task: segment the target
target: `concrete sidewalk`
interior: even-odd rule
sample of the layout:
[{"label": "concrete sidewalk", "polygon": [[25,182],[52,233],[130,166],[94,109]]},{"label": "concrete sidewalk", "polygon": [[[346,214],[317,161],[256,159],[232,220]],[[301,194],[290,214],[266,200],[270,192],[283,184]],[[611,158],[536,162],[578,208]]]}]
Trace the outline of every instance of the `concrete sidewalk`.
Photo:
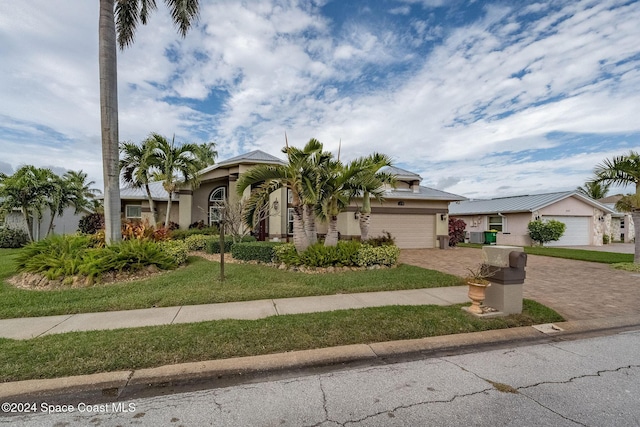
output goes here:
[{"label": "concrete sidewalk", "polygon": [[468,302],[466,286],[347,294],[319,296],[199,305],[152,308],[146,309],[25,318],[7,319],[0,320],[0,337],[14,339],[28,339],[45,335],[79,331],[103,330],[197,322],[227,319],[244,319],[251,320],[278,315],[296,314],[393,305],[449,305]]}]

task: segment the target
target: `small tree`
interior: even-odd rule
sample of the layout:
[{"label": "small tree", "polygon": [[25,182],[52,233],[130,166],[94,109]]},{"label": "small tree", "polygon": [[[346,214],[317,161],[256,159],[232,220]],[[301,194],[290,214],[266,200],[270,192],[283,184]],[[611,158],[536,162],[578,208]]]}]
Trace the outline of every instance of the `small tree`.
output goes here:
[{"label": "small tree", "polygon": [[566,226],[564,223],[556,220],[536,220],[529,222],[528,227],[529,234],[532,240],[539,243],[543,246],[547,242],[559,240],[565,232]]},{"label": "small tree", "polygon": [[465,233],[466,223],[461,219],[453,217],[449,217],[448,227],[449,241],[449,246],[455,246],[459,243],[464,242],[465,237]]}]

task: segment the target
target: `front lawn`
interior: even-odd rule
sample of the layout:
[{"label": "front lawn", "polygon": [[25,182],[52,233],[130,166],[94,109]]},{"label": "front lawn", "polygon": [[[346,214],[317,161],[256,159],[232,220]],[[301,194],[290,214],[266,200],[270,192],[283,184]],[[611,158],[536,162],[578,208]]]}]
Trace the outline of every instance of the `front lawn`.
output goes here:
[{"label": "front lawn", "polygon": [[[577,260],[610,264],[619,263],[633,263],[634,254],[628,254],[578,249],[574,249],[550,247],[529,246],[524,248],[526,254],[537,255],[554,257]],[[460,247],[482,248],[485,245],[475,244],[465,244],[459,244]]]},{"label": "front lawn", "polygon": [[307,314],[275,316],[257,320],[225,320],[196,323],[103,331],[79,332],[45,336],[28,340],[0,339],[0,382],[79,375],[110,371],[139,369],[170,364],[266,354],[343,345],[409,339],[523,326],[562,321],[562,317],[553,311],[533,301],[523,300],[523,314],[500,318],[480,319],[466,313],[457,305],[447,307],[433,306],[392,306]]},{"label": "front lawn", "polygon": [[18,289],[6,283],[6,279],[15,273],[14,257],[19,250],[0,249],[0,318],[27,317],[159,307],[319,295],[454,286],[464,284],[459,277],[435,271],[407,265],[401,265],[395,268],[326,274],[309,274],[285,271],[266,266],[246,264],[225,264],[225,283],[219,282],[219,263],[208,261],[198,257],[190,257],[188,266],[144,280],[75,289],[40,291]]}]

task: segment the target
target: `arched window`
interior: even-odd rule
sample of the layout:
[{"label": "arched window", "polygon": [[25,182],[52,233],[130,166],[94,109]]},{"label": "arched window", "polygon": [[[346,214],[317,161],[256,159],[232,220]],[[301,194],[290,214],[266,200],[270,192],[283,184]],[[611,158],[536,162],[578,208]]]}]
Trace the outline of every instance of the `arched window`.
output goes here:
[{"label": "arched window", "polygon": [[215,188],[210,194],[209,197],[209,225],[213,225],[220,221],[222,214],[222,209],[226,201],[226,187],[223,186]]}]

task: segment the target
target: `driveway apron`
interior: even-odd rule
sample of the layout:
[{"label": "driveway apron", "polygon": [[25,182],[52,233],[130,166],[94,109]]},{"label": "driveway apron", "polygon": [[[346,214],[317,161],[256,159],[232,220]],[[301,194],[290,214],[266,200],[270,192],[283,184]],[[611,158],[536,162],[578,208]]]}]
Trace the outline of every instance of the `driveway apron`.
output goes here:
[{"label": "driveway apron", "polygon": [[[554,309],[568,320],[579,320],[638,314],[640,310],[640,274],[632,273],[613,269],[606,264],[571,260],[541,256],[529,255],[523,292],[525,298],[532,299]],[[420,249],[402,250],[399,262],[440,271],[460,276],[466,275],[466,268],[473,268],[483,261],[481,250],[470,248],[453,248],[448,250],[432,249]]]}]

